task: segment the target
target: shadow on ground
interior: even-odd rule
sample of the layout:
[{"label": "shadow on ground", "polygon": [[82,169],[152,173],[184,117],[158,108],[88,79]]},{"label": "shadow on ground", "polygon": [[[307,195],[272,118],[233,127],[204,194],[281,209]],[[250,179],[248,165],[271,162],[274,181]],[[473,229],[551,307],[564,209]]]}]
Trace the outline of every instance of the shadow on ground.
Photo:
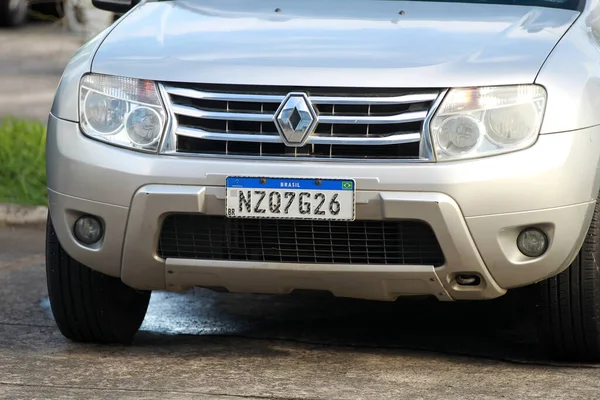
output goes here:
[{"label": "shadow on ground", "polygon": [[434,299],[403,299],[392,303],[300,295],[284,296],[225,294],[197,289],[183,294],[154,292],[145,322],[136,338],[136,345],[176,346],[181,343],[189,343],[207,336],[229,336],[259,339],[274,339],[322,345],[416,350],[528,363],[546,363],[550,361],[539,346],[531,312],[522,305],[524,294],[510,295],[493,301],[465,303],[441,303]]}]

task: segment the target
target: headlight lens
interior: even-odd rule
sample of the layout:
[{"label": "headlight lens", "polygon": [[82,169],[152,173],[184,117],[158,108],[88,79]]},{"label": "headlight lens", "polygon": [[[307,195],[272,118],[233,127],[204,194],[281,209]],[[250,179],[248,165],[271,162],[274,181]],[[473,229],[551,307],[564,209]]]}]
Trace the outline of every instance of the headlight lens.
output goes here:
[{"label": "headlight lens", "polygon": [[449,91],[430,123],[430,131],[437,158],[439,161],[473,158],[519,150],[530,146],[536,141],[541,125],[546,103],[546,92],[543,87],[535,85],[520,85],[465,89],[453,89]]},{"label": "headlight lens", "polygon": [[80,90],[80,123],[82,131],[89,136],[119,146],[134,148],[138,150],[156,152],[166,124],[166,113],[155,83],[151,81],[105,75],[89,74],[82,79]]}]

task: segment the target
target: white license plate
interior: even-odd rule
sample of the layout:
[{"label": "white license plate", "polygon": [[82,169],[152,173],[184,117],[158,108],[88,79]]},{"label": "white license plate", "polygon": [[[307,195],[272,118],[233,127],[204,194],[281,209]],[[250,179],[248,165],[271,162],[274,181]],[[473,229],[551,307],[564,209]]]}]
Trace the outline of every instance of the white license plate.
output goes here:
[{"label": "white license plate", "polygon": [[294,219],[329,220],[346,220],[351,221],[355,219],[355,182],[351,179],[310,179],[258,177],[228,177],[226,181],[226,216],[232,218],[261,218]]}]

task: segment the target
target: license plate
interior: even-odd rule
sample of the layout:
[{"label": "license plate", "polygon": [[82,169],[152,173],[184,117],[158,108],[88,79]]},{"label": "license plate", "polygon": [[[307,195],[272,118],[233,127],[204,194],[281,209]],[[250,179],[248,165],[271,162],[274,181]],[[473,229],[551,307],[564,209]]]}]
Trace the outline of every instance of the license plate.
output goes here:
[{"label": "license plate", "polygon": [[351,179],[299,179],[248,177],[228,177],[226,181],[226,216],[232,218],[308,219],[313,220],[344,220],[351,221],[355,219],[355,182]]}]

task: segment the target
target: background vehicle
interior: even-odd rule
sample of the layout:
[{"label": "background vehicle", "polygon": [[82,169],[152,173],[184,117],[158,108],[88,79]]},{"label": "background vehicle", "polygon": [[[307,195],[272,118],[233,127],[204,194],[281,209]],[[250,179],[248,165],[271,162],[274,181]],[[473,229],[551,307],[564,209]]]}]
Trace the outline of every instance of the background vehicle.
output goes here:
[{"label": "background vehicle", "polygon": [[67,26],[72,32],[82,32],[88,20],[88,8],[85,1],[77,0],[0,0],[0,26],[16,27],[25,23],[30,19],[64,18]]}]

